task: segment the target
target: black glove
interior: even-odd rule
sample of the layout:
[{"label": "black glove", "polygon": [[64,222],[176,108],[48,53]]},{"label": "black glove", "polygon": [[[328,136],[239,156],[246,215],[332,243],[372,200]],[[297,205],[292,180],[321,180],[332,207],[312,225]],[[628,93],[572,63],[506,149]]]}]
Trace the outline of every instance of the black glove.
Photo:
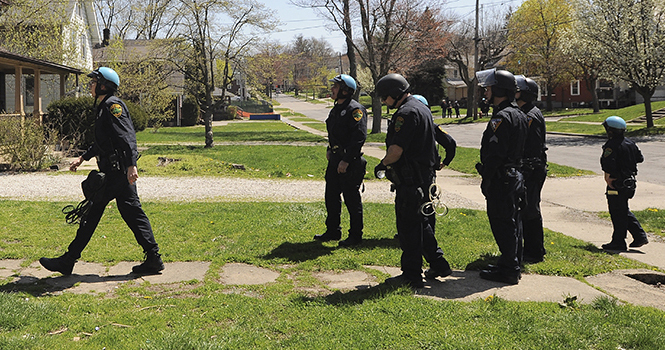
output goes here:
[{"label": "black glove", "polygon": [[[374,169],[374,173],[375,177],[381,179],[381,178],[385,178],[385,171],[387,170],[387,166],[380,162]],[[380,175],[379,172],[382,172]]]},{"label": "black glove", "polygon": [[484,174],[483,173],[484,167],[482,163],[479,162],[475,164],[475,168],[480,175]]}]

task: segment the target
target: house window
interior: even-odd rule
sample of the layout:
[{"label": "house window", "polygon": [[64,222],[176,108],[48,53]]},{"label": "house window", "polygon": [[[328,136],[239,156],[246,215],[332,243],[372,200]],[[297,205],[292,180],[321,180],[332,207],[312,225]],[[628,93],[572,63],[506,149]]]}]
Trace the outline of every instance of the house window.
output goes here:
[{"label": "house window", "polygon": [[453,72],[453,76],[454,78],[458,78],[458,70],[454,70]]},{"label": "house window", "polygon": [[85,35],[81,35],[80,39],[81,41],[81,57],[84,61],[85,60],[87,56],[87,52],[86,37]]},{"label": "house window", "polygon": [[571,82],[571,95],[574,96],[580,95],[580,81],[578,80],[576,80]]},{"label": "house window", "polygon": [[35,84],[34,76],[27,76],[26,74],[25,79],[25,106],[34,106],[34,82]]}]

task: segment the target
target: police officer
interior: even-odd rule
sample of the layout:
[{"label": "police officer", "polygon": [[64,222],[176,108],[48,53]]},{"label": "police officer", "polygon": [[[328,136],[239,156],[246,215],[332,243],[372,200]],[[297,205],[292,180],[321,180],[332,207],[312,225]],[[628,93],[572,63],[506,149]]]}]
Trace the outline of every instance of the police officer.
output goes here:
[{"label": "police officer", "polygon": [[138,156],[135,131],[127,108],[123,101],[114,95],[119,85],[119,76],[112,68],[101,67],[88,74],[91,79],[91,92],[97,105],[94,131],[95,142],[87,151],[70,165],[70,171],[76,171],[83,161],[96,156],[99,170],[105,174],[105,185],[99,190],[86,216],[82,218],[74,240],[70,244],[66,253],[58,258],[41,258],[40,262],[46,269],[67,275],[71,274],[75,263],[90,240],[103,214],[106,205],[115,198],[120,214],[134,234],[137,241],[143,249],[146,259],[142,264],[133,267],[132,272],[142,274],[159,273],[164,268],[149,220],[141,207],[135,183],[138,179],[137,162]]},{"label": "police officer", "polygon": [[386,283],[394,285],[406,285],[416,289],[424,286],[422,275],[422,260],[423,256],[429,262],[430,268],[424,273],[427,278],[445,277],[453,273],[437,243],[433,230],[421,208],[427,202],[434,171],[439,165],[436,153],[435,136],[435,129],[429,109],[407,92],[409,85],[405,78],[398,74],[389,74],[378,80],[375,90],[389,109],[397,109],[390,122],[386,138],[387,153],[375,169],[375,176],[380,177],[380,172],[385,171],[387,176],[391,181],[396,192],[395,202],[396,224],[400,246],[403,252],[401,258],[402,275],[387,279]]},{"label": "police officer", "polygon": [[[437,160],[435,170],[440,170],[449,165],[456,153],[456,142],[452,137],[452,136],[445,131],[442,125],[435,125],[435,141],[444,148],[445,154],[445,158],[442,160],[437,150],[436,155]],[[431,212],[428,216],[428,220],[433,232],[436,232],[436,214]],[[412,96],[420,101],[424,104],[429,107],[427,99],[423,95],[414,94]],[[436,174],[434,171],[431,177],[436,178]]]},{"label": "police officer", "polygon": [[601,167],[604,172],[604,177],[607,185],[606,190],[609,211],[614,228],[611,242],[602,245],[603,249],[613,251],[627,251],[625,239],[628,230],[633,237],[633,241],[629,246],[636,248],[648,244],[647,235],[634,215],[629,209],[628,200],[634,196],[636,188],[637,163],[644,162],[643,155],[635,143],[624,136],[626,125],[625,121],[617,116],[611,116],[606,119],[603,124],[609,139],[603,146],[603,152],[601,158]]},{"label": "police officer", "polygon": [[542,262],[545,254],[542,219],[540,207],[541,193],[547,175],[546,134],[546,127],[544,118],[539,108],[532,103],[538,96],[538,86],[535,81],[522,75],[515,75],[519,92],[516,93],[516,101],[519,107],[527,115],[528,132],[525,144],[522,169],[526,188],[526,205],[522,214],[523,234],[523,252],[522,261],[528,263]]},{"label": "police officer", "polygon": [[480,87],[484,88],[487,100],[493,107],[493,113],[481,140],[480,161],[476,167],[482,178],[481,189],[487,201],[487,212],[492,231],[501,253],[497,265],[491,265],[480,273],[480,278],[516,285],[520,280],[521,224],[519,214],[519,207],[524,195],[524,182],[520,167],[523,155],[528,126],[525,114],[519,109],[514,100],[516,85],[514,74],[504,70],[489,69],[475,73]]},{"label": "police officer", "polygon": [[329,143],[326,154],[328,161],[326,172],[325,202],[327,210],[326,229],[325,233],[313,236],[317,240],[324,241],[339,240],[341,236],[340,218],[342,201],[340,195],[344,195],[344,199],[350,218],[349,238],[339,242],[339,246],[344,247],[354,246],[362,242],[363,228],[363,210],[360,192],[360,188],[366,171],[366,161],[362,155],[361,150],[367,135],[367,113],[365,107],[351,98],[357,88],[356,82],[350,75],[342,74],[330,80],[333,84],[331,88],[331,96],[335,103],[326,120]]}]

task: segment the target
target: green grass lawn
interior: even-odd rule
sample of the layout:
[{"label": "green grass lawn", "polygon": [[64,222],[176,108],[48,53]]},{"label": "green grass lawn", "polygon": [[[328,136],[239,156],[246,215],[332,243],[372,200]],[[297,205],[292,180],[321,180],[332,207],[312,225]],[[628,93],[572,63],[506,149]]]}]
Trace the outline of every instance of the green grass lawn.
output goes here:
[{"label": "green grass lawn", "polygon": [[[211,271],[202,282],[195,280],[173,285],[123,284],[111,294],[63,295],[43,294],[48,288],[43,280],[20,285],[0,283],[0,349],[283,349],[329,349],[370,348],[393,349],[618,349],[659,349],[665,340],[662,310],[624,305],[604,297],[587,306],[572,302],[563,308],[558,303],[510,302],[494,297],[467,303],[414,298],[408,289],[392,289],[382,285],[364,290],[318,294],[311,291],[327,289],[313,274],[325,270],[366,270],[363,265],[399,266],[400,249],[394,237],[394,205],[369,203],[365,204],[365,245],[351,249],[336,249],[334,244],[313,242],[311,236],[324,230],[325,212],[324,203],[147,203],[143,205],[151,220],[165,261],[211,261]],[[4,226],[0,249],[0,258],[21,258],[33,261],[40,257],[60,254],[73,237],[76,228],[65,224],[59,208],[68,203],[0,201],[0,219]],[[473,270],[495,260],[498,253],[484,211],[453,209],[437,222],[437,237],[453,268]],[[546,229],[547,256],[545,262],[526,266],[529,273],[579,277],[627,268],[649,267],[621,256],[604,253],[592,245]],[[114,206],[110,207],[81,259],[85,261],[107,263],[141,260],[142,253]],[[231,286],[221,283],[215,273],[227,262],[249,263],[273,269],[281,274],[276,283],[253,286]],[[373,272],[379,280],[388,276]],[[21,220],[29,214],[32,220]],[[349,222],[345,214],[341,222]]]},{"label": "green grass lawn", "polygon": [[[213,127],[213,135],[215,142],[231,142],[254,141],[279,142],[325,142],[325,138],[300,130],[296,129],[280,121],[253,121],[249,122],[232,122],[224,126]],[[137,133],[137,141],[139,145],[143,144],[166,143],[199,143],[203,144],[205,140],[205,130],[203,126],[195,126],[191,127],[167,127],[156,129],[147,129]]]}]

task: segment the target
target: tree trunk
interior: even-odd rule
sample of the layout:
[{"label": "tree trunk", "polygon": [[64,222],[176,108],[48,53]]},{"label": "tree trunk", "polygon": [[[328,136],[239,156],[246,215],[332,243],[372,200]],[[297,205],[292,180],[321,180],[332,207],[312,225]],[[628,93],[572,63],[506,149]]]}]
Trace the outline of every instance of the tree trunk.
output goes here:
[{"label": "tree trunk", "polygon": [[654,126],[652,112],[651,100],[652,94],[646,94],[644,95],[643,95],[645,102],[644,101],[645,107],[645,111],[647,124],[647,128],[650,128]]},{"label": "tree trunk", "polygon": [[597,89],[595,88],[597,81],[595,78],[590,80],[588,85],[590,85],[589,88],[592,94],[592,98],[593,108],[594,113],[599,113],[600,110],[599,105],[599,101]]},{"label": "tree trunk", "polygon": [[372,95],[372,111],[373,115],[372,122],[372,129],[371,133],[381,133],[382,111],[382,104],[379,96],[376,95],[376,91]]},{"label": "tree trunk", "polygon": [[472,117],[473,121],[474,120],[478,119],[477,110],[477,100],[475,96],[476,88],[476,84],[472,84],[475,80],[475,79],[470,82],[468,87],[467,90],[467,117]]}]

